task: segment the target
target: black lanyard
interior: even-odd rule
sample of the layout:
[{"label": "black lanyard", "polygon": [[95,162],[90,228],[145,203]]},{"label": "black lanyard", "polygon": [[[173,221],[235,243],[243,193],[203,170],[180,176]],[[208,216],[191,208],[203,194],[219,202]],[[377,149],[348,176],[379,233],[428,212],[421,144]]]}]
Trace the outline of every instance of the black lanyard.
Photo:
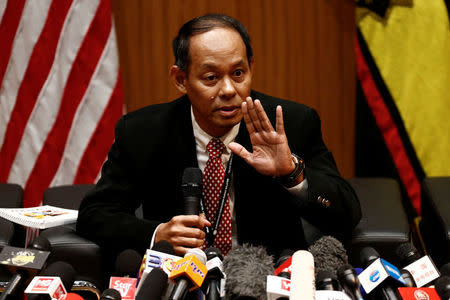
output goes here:
[{"label": "black lanyard", "polygon": [[[218,230],[227,198],[229,192],[231,180],[232,166],[234,154],[231,153],[225,172],[225,176],[224,181],[222,187],[220,196],[214,224],[212,224],[212,230],[208,227],[205,228],[206,235],[206,239],[208,247],[212,246],[213,243],[217,235]],[[205,207],[203,196],[200,202],[200,207],[201,211],[205,214],[206,218],[209,220]]]}]

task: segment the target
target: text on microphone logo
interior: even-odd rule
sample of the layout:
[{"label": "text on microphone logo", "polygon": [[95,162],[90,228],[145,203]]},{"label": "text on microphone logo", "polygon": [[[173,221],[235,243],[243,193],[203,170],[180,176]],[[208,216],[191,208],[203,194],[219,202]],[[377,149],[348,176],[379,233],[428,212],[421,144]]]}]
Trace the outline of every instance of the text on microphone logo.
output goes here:
[{"label": "text on microphone logo", "polygon": [[429,300],[429,296],[428,295],[425,291],[421,290],[416,290],[414,293],[414,295],[415,299],[420,300]]},{"label": "text on microphone logo", "polygon": [[290,291],[290,284],[291,284],[290,280],[287,280],[285,279],[281,281],[281,289],[288,291]]},{"label": "text on microphone logo", "polygon": [[380,276],[380,272],[377,270],[375,270],[371,272],[369,277],[370,279],[370,281],[375,282],[377,282],[379,280]]}]

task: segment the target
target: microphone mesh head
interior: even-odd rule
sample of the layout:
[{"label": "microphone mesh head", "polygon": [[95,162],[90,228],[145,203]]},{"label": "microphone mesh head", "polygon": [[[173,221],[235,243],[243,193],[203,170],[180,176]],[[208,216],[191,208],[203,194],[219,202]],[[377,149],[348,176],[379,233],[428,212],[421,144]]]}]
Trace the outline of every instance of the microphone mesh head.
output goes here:
[{"label": "microphone mesh head", "polygon": [[345,249],[341,242],[335,238],[331,236],[323,236],[308,248],[308,251],[313,255],[314,259],[314,265],[316,270],[321,269],[329,270],[335,274],[338,268],[343,265],[348,264],[348,257]]},{"label": "microphone mesh head", "polygon": [[435,287],[436,291],[442,300],[443,299],[450,299],[450,277],[446,276],[440,276],[435,282]]},{"label": "microphone mesh head", "polygon": [[360,255],[360,262],[362,263],[363,267],[367,267],[371,262],[380,257],[379,253],[373,248],[371,247],[365,247],[361,250]]},{"label": "microphone mesh head", "polygon": [[115,272],[116,276],[122,277],[127,276],[132,277],[136,277],[142,262],[142,258],[140,254],[136,251],[132,249],[128,249],[123,251],[117,256],[115,264]]},{"label": "microphone mesh head", "polygon": [[447,264],[442,265],[440,269],[441,276],[450,276],[450,263],[445,263]]},{"label": "microphone mesh head", "polygon": [[183,173],[182,180],[182,192],[184,197],[190,197],[192,196],[197,197],[201,197],[202,193],[202,172],[199,168],[195,168],[191,167],[190,168],[186,168]]},{"label": "microphone mesh head", "polygon": [[223,256],[221,252],[218,248],[214,247],[210,247],[205,250],[205,251],[207,258],[207,260],[214,259],[212,258],[218,257],[221,261],[223,260]]},{"label": "microphone mesh head", "polygon": [[396,249],[396,253],[397,257],[401,260],[401,264],[404,266],[408,265],[421,258],[421,257],[416,248],[412,244],[408,243],[401,243]]}]

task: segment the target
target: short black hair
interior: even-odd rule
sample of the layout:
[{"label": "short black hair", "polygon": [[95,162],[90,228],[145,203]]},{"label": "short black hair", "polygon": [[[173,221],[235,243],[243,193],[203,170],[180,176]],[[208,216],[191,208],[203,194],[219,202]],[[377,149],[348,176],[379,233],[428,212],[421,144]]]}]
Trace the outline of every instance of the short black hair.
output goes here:
[{"label": "short black hair", "polygon": [[237,20],[229,16],[221,14],[208,14],[194,18],[183,25],[180,29],[177,36],[174,39],[172,43],[173,52],[175,57],[175,64],[183,71],[187,72],[190,62],[189,50],[190,38],[195,35],[210,31],[216,28],[230,28],[236,30],[240,35],[246,47],[246,53],[249,65],[253,57],[253,51],[252,49],[249,35],[245,27]]}]

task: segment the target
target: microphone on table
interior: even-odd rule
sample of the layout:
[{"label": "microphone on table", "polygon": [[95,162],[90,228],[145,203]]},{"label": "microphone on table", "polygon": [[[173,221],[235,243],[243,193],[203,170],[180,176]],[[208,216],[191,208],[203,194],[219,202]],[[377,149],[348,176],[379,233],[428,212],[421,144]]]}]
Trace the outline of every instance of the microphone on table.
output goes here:
[{"label": "microphone on table", "polygon": [[345,264],[347,265],[342,265],[337,271],[337,275],[344,289],[349,296],[354,300],[363,300],[363,297],[360,289],[361,285],[358,277],[354,269],[350,264]]},{"label": "microphone on table", "polygon": [[[141,275],[136,291],[136,295],[140,295],[139,294],[144,285],[145,279],[153,269],[157,268],[161,268],[169,276],[176,261],[177,261],[183,257],[176,256],[173,246],[168,242],[164,240],[161,240],[154,244],[152,248],[146,251],[145,259],[143,263],[143,267],[144,269]],[[171,289],[173,288],[173,284],[169,281],[167,283],[168,286],[167,291],[170,294]]]},{"label": "microphone on table", "polygon": [[361,250],[360,255],[361,260],[366,267],[358,276],[362,286],[367,294],[374,297],[374,299],[391,300],[395,300],[400,299],[397,288],[405,285],[405,283],[398,268],[381,258],[380,258],[378,253],[373,247],[366,247]]},{"label": "microphone on table", "polygon": [[[440,276],[439,272],[433,262],[431,258],[427,255],[421,257],[418,251],[412,244],[408,243],[404,243],[397,246],[396,253],[400,260],[403,266],[403,269],[408,271],[412,277],[414,282],[414,286],[422,287],[431,283]],[[408,284],[409,287],[411,283],[410,277],[406,276],[405,280]]]},{"label": "microphone on table", "polygon": [[127,299],[131,299],[135,298],[136,287],[137,283],[137,278],[136,278],[142,259],[140,254],[136,251],[132,249],[128,249],[121,252],[117,257],[115,263],[115,267],[114,276],[110,276],[109,288],[117,290],[120,294],[122,298]]},{"label": "microphone on table", "polygon": [[0,264],[4,265],[14,274],[0,296],[0,300],[4,300],[11,296],[11,297],[20,291],[19,290],[23,291],[23,286],[28,284],[31,279],[44,267],[47,259],[50,254],[51,248],[50,244],[46,238],[38,236],[31,243],[31,247],[37,247],[35,248],[20,248],[8,246],[5,246],[0,253]]},{"label": "microphone on table", "polygon": [[315,299],[315,293],[316,295],[315,286],[315,271],[314,258],[312,254],[308,251],[300,250],[295,252],[292,258],[291,274],[290,299],[295,300],[310,300]]},{"label": "microphone on table", "polygon": [[70,290],[75,280],[75,271],[69,263],[61,261],[57,261],[48,265],[39,275],[34,277],[26,289],[24,294],[27,294],[28,300],[40,300],[63,299],[67,294],[67,290]]},{"label": "microphone on table", "polygon": [[188,291],[192,291],[198,288],[202,285],[208,271],[205,265],[206,263],[206,255],[200,248],[191,248],[193,249],[188,249],[186,255],[181,259],[176,262],[169,276],[170,280],[176,284],[170,295],[169,299],[172,300],[184,299]]},{"label": "microphone on table", "polygon": [[182,183],[181,187],[184,200],[184,211],[185,215],[199,215],[199,209],[200,201],[202,194],[202,171],[198,168],[190,167],[183,170]]},{"label": "microphone on table", "polygon": [[221,297],[221,281],[224,277],[223,268],[223,257],[221,251],[215,247],[210,247],[205,250],[207,260],[206,265],[208,272],[202,286],[202,291],[204,292],[206,300],[219,300]]},{"label": "microphone on table", "polygon": [[163,269],[159,268],[153,268],[143,281],[142,287],[137,294],[135,300],[157,300],[162,299],[165,293],[167,287],[168,275]]},{"label": "microphone on table", "polygon": [[225,293],[229,299],[264,299],[266,296],[266,276],[274,273],[273,262],[273,258],[268,255],[264,247],[260,246],[254,246],[247,244],[234,247],[223,260],[224,273],[226,274]]}]

